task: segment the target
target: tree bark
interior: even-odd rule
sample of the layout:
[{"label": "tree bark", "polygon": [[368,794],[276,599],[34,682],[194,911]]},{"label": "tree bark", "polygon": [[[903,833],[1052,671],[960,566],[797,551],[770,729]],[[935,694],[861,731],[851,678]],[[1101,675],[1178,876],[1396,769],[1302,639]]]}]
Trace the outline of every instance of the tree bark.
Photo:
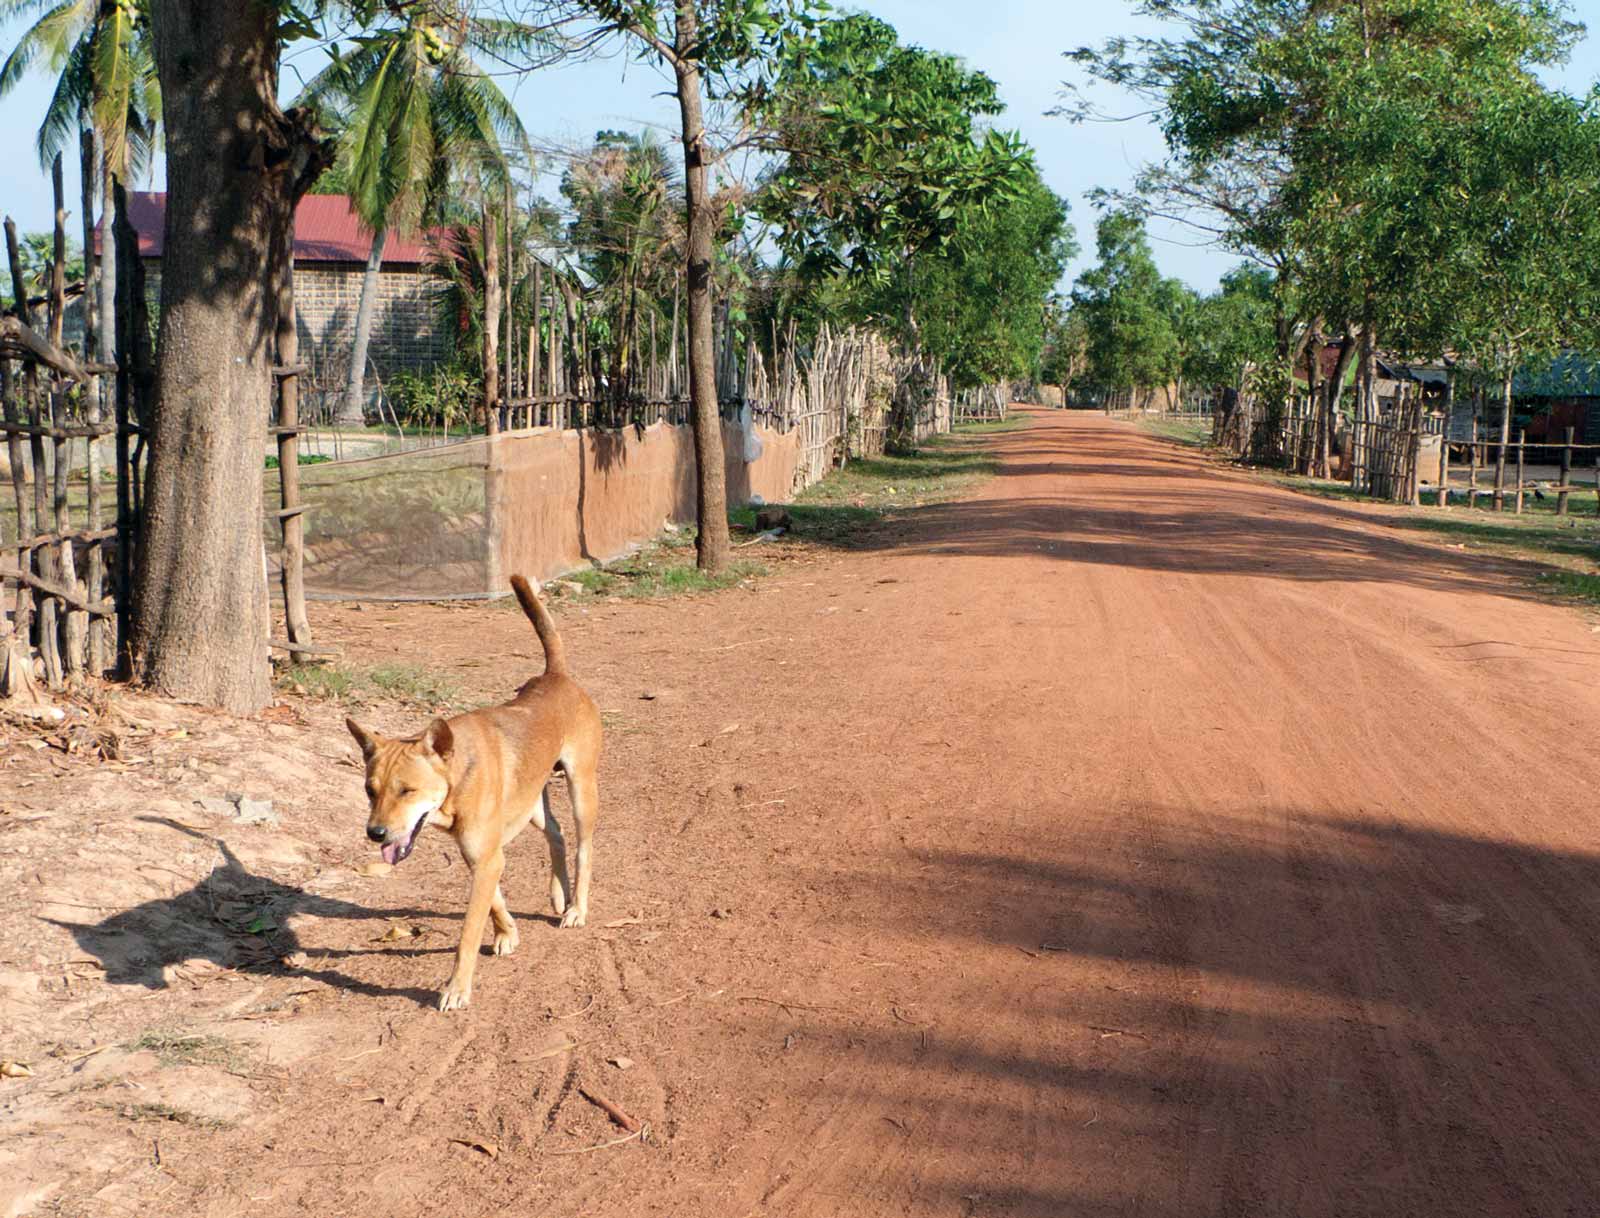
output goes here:
[{"label": "tree bark", "polygon": [[[1365,322],[1361,325],[1359,363],[1359,377],[1352,451],[1359,462],[1363,485],[1353,487],[1359,491],[1371,491],[1371,470],[1370,434],[1363,424],[1376,418],[1376,334],[1370,322]],[[1359,444],[1360,452],[1355,452]]]},{"label": "tree bark", "polygon": [[499,334],[502,307],[499,223],[486,199],[482,209],[483,265],[485,285],[484,297],[483,358],[484,394],[483,421],[486,432],[495,433],[500,399]]},{"label": "tree bark", "polygon": [[1515,364],[1515,349],[1508,345],[1506,356],[1506,363],[1502,378],[1502,412],[1497,450],[1494,487],[1492,503],[1495,511],[1503,511],[1505,496],[1505,483],[1507,454],[1513,403],[1513,387]]},{"label": "tree bark", "polygon": [[681,119],[684,160],[688,258],[687,273],[688,356],[692,423],[697,461],[697,567],[713,573],[724,566],[730,549],[721,423],[715,376],[711,287],[713,242],[716,219],[710,198],[698,59],[698,15],[695,0],[675,0],[675,48],[674,67]]},{"label": "tree bark", "polygon": [[[83,310],[85,331],[82,352],[85,364],[97,363],[101,357],[97,329],[98,269],[94,254],[94,217],[98,180],[98,163],[94,133],[86,129],[80,135],[80,200],[84,258]],[[101,526],[101,468],[99,438],[91,438],[87,443],[86,464],[87,528],[93,532]],[[96,617],[88,622],[88,664],[91,677],[103,677],[108,663],[105,621]],[[87,553],[87,598],[97,601],[102,598],[104,583],[103,546],[90,544]],[[101,390],[112,382],[92,374],[85,390],[85,411],[87,423],[97,425],[105,415]],[[105,224],[103,239],[108,246],[113,241],[109,222]]]},{"label": "tree bark", "polygon": [[[109,166],[104,164],[103,140],[100,151],[101,165],[100,179],[101,199],[101,248],[99,264],[99,306],[96,320],[99,349],[109,361],[116,348],[116,316],[115,297],[116,289],[115,254],[111,219],[115,212],[114,194],[115,180]],[[86,246],[86,261],[90,255]]]},{"label": "tree bark", "polygon": [[360,427],[365,425],[365,374],[387,230],[381,229],[373,234],[359,300],[346,391],[337,421],[340,425]]},{"label": "tree bark", "polygon": [[166,132],[168,185],[157,366],[150,423],[150,455],[132,627],[135,670],[152,686],[170,696],[248,714],[267,704],[272,693],[268,657],[269,618],[262,528],[263,433],[269,417],[276,316],[271,254],[272,229],[293,212],[289,205],[298,131],[277,107],[278,10],[269,4],[212,4],[194,0],[152,0],[151,13]]},{"label": "tree bark", "polygon": [[[1327,385],[1325,394],[1326,400],[1324,443],[1321,477],[1331,478],[1331,449],[1333,432],[1336,428],[1346,379],[1350,365],[1356,355],[1358,340],[1348,327],[1341,343],[1333,375]],[[1348,469],[1342,469],[1342,474],[1348,474]]]}]

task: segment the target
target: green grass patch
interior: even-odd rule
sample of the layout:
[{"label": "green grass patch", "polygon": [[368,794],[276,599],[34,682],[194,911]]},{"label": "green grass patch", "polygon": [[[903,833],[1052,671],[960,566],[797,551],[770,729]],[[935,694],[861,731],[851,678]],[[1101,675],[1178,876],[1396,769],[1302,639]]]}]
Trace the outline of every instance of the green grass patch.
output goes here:
[{"label": "green grass patch", "polygon": [[454,702],[459,695],[459,687],[420,666],[401,664],[387,664],[371,668],[365,675],[371,686],[392,697],[427,705],[446,705]]},{"label": "green grass patch", "polygon": [[435,673],[419,666],[395,663],[366,668],[360,668],[331,663],[316,663],[285,668],[277,680],[281,687],[308,697],[338,702],[358,702],[377,697],[393,698],[424,708],[450,709],[458,705],[462,694],[459,686]]},{"label": "green grass patch", "polygon": [[[333,458],[324,454],[308,453],[299,453],[297,457],[297,465],[304,466],[321,464],[331,462]],[[266,456],[264,469],[271,470],[278,469],[280,464],[278,457],[274,456]]]},{"label": "green grass patch", "polygon": [[1536,582],[1541,589],[1555,595],[1577,600],[1593,605],[1600,605],[1600,574],[1563,570],[1541,573]]},{"label": "green grass patch", "polygon": [[1521,515],[1513,511],[1514,499],[1508,497],[1506,511],[1494,512],[1486,495],[1479,495],[1480,507],[1466,508],[1458,486],[1447,509],[1436,506],[1436,492],[1424,487],[1424,506],[1390,505],[1353,491],[1346,483],[1299,478],[1272,471],[1256,471],[1259,477],[1302,494],[1367,505],[1374,509],[1373,518],[1390,527],[1423,534],[1459,549],[1500,557],[1531,561],[1554,568],[1535,577],[1536,588],[1566,598],[1600,605],[1600,517],[1595,516],[1595,490],[1570,492],[1568,516],[1556,516],[1556,494],[1547,488],[1542,502],[1527,491]]},{"label": "green grass patch", "polygon": [[1150,434],[1174,441],[1185,446],[1197,448],[1209,446],[1211,440],[1212,426],[1211,420],[1200,418],[1169,419],[1158,416],[1138,416],[1135,421],[1140,428]]},{"label": "green grass patch", "polygon": [[[965,425],[948,435],[934,437],[911,451],[853,460],[801,493],[795,502],[785,505],[793,523],[792,538],[846,546],[893,513],[958,499],[999,472],[1001,459],[973,440],[992,433],[1021,430],[1031,423],[1026,415],[1014,415],[1002,422]],[[753,529],[756,510],[747,508],[730,512],[730,520],[738,527]]]},{"label": "green grass patch", "polygon": [[[723,590],[769,574],[768,568],[757,561],[734,559],[713,575],[696,567],[696,529],[692,526],[680,526],[663,533],[633,553],[606,564],[599,564],[569,573],[548,582],[542,593],[548,603],[557,608],[565,604],[580,604],[590,598],[654,599]],[[748,509],[730,514],[730,523],[752,523],[754,512]],[[521,611],[517,601],[509,597],[493,602],[501,607]],[[568,585],[577,585],[582,591],[575,593]]]},{"label": "green grass patch", "polygon": [[357,692],[357,681],[350,671],[327,663],[314,663],[291,667],[279,679],[280,685],[311,698],[334,701],[346,700]]},{"label": "green grass patch", "polygon": [[560,582],[581,584],[585,595],[634,599],[653,599],[681,595],[719,591],[768,574],[767,567],[752,561],[734,560],[715,574],[702,571],[694,565],[691,534],[688,546],[677,538],[645,547],[636,553],[609,565],[582,570],[563,577]]},{"label": "green grass patch", "polygon": [[1028,427],[1031,421],[1026,414],[1012,413],[1000,420],[969,422],[954,425],[951,434],[959,436],[1000,434],[1022,430]]}]

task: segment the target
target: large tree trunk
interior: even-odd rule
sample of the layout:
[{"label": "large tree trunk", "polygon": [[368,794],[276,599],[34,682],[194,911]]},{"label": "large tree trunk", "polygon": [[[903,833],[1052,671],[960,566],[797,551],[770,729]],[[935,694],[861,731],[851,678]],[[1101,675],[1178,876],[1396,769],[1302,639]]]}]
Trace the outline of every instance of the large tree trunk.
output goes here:
[{"label": "large tree trunk", "polygon": [[277,107],[278,11],[268,4],[212,4],[194,0],[152,0],[151,15],[164,108],[168,183],[158,359],[150,424],[150,458],[132,634],[135,667],[149,684],[171,696],[249,714],[270,700],[269,619],[262,528],[263,441],[269,417],[276,322],[270,249],[273,226],[288,214],[298,135]]},{"label": "large tree trunk", "polygon": [[502,305],[499,224],[491,206],[485,201],[482,212],[484,291],[483,366],[484,388],[484,412],[483,423],[486,432],[493,434],[497,429],[499,406],[501,396],[499,358]]},{"label": "large tree trunk", "polygon": [[703,126],[700,74],[697,61],[698,15],[694,0],[675,0],[675,74],[681,117],[684,158],[688,256],[687,263],[688,356],[692,421],[697,461],[697,566],[712,573],[724,566],[730,546],[720,414],[715,376],[711,288],[713,241],[716,219],[710,198]]},{"label": "large tree trunk", "polygon": [[387,229],[379,229],[373,236],[365,269],[359,301],[346,390],[337,421],[340,425],[360,427],[365,425],[365,374]]},{"label": "large tree trunk", "polygon": [[[1336,429],[1345,380],[1357,350],[1357,340],[1352,330],[1348,327],[1341,341],[1339,354],[1332,377],[1326,386],[1325,425],[1321,458],[1321,477],[1331,478],[1331,450],[1333,433]],[[1341,473],[1348,474],[1348,469],[1342,469]]]}]

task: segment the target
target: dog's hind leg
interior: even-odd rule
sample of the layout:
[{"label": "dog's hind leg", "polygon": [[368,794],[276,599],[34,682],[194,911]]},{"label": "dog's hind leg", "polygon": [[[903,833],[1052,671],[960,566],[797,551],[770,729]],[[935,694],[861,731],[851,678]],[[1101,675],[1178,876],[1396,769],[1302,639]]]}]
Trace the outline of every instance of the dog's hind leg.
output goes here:
[{"label": "dog's hind leg", "polygon": [[511,955],[519,944],[519,935],[503,896],[501,889],[497,884],[494,894],[490,912],[494,928],[492,951],[495,956]]},{"label": "dog's hind leg", "polygon": [[570,903],[569,877],[564,837],[558,822],[551,812],[549,804],[549,789],[548,782],[541,792],[539,804],[534,816],[544,834],[550,855],[551,873],[549,889],[552,908],[557,916],[564,914]]},{"label": "dog's hind leg", "polygon": [[569,764],[563,758],[563,764],[568,776],[571,790],[577,846],[576,851],[576,876],[572,903],[565,912],[561,922],[562,927],[581,927],[585,925],[588,911],[588,899],[592,870],[592,841],[598,813],[598,791],[592,756],[586,764]]}]

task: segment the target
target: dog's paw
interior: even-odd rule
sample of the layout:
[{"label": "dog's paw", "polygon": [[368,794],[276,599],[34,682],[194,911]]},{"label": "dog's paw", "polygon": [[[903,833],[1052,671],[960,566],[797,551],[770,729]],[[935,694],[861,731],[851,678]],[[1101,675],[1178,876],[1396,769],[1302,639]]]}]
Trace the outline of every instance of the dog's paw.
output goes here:
[{"label": "dog's paw", "polygon": [[559,916],[566,912],[567,906],[566,886],[560,878],[552,876],[549,892],[552,907],[555,914]]},{"label": "dog's paw", "polygon": [[509,956],[515,951],[519,943],[519,935],[515,929],[508,932],[496,932],[493,939],[492,954],[496,956]]},{"label": "dog's paw", "polygon": [[438,1003],[438,1010],[443,1011],[457,1010],[466,1008],[470,1001],[472,987],[470,982],[463,985],[452,979],[440,992]]},{"label": "dog's paw", "polygon": [[586,925],[586,910],[575,906],[566,910],[561,918],[560,924],[561,928],[578,928]]}]

